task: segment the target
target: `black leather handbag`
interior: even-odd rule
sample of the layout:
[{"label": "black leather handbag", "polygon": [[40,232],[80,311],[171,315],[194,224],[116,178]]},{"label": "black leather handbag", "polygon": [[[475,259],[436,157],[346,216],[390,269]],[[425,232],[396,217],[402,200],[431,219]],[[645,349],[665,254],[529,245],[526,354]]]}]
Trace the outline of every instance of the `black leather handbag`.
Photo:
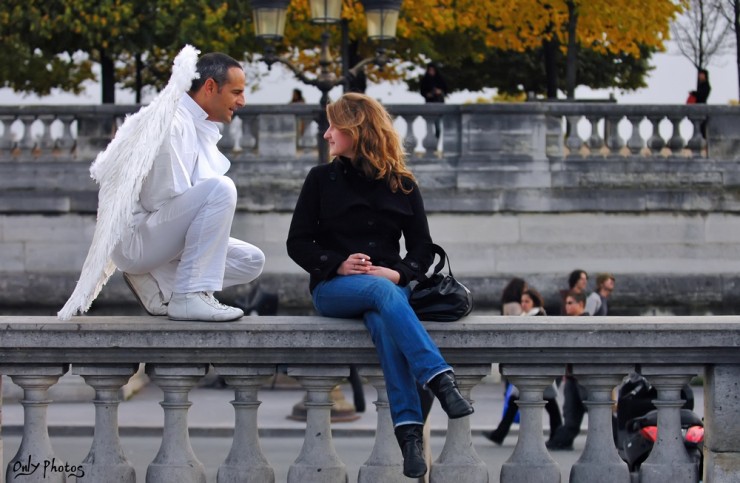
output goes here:
[{"label": "black leather handbag", "polygon": [[[433,244],[432,246],[436,254],[440,255],[440,260],[435,267],[432,275],[421,280],[413,287],[409,298],[410,304],[420,320],[444,322],[453,322],[469,314],[473,308],[473,300],[471,292],[461,283],[455,279],[451,270],[449,258],[444,250],[439,245]],[[449,270],[447,275],[440,273],[446,262]]]}]

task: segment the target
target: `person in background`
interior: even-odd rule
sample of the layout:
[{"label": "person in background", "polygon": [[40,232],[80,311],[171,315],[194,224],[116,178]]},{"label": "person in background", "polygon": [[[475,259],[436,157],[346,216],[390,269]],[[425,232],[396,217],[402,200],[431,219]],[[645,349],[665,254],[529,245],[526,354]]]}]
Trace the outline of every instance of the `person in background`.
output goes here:
[{"label": "person in background", "polygon": [[[420,81],[420,92],[426,103],[444,103],[448,92],[448,86],[438,67],[435,63],[429,62],[426,67],[426,70]],[[435,122],[435,134],[438,139],[440,135],[440,122],[438,118]]]},{"label": "person in background", "polygon": [[[697,75],[697,86],[696,90],[690,93],[693,97],[696,104],[706,104],[711,90],[711,86],[709,82],[709,75],[707,69],[699,69]],[[703,137],[706,138],[706,119],[700,123],[700,129]]]},{"label": "person in background", "polygon": [[695,98],[697,104],[706,104],[708,100],[709,95],[711,91],[711,86],[709,82],[709,75],[707,69],[699,69],[697,75],[697,86],[696,91],[691,92],[694,94]]},{"label": "person in background", "polygon": [[[519,398],[519,393],[516,387],[507,382],[506,393],[506,402],[503,416],[498,426],[494,431],[485,433],[486,438],[498,445],[502,444],[512,425],[516,420],[518,409],[516,402]],[[546,402],[545,409],[549,416],[550,432],[550,438],[552,438],[556,431],[562,424],[562,419],[559,407],[557,403],[557,390],[554,383],[546,389],[543,396]],[[528,288],[521,294],[521,300],[522,316],[542,316],[546,315],[542,298],[538,292],[532,288]]]},{"label": "person in background", "polygon": [[[413,175],[406,165],[401,139],[389,114],[379,102],[364,94],[347,93],[326,107],[329,125],[324,137],[328,142],[332,162],[313,167],[308,173],[295,207],[286,243],[289,256],[310,275],[309,287],[315,309],[323,317],[362,318],[375,345],[385,379],[394,431],[403,455],[403,475],[412,478],[422,477],[427,471],[423,450],[423,410],[416,382],[430,389],[450,419],[462,418],[474,412],[473,406],[460,394],[454,374],[411,307],[409,282],[422,278],[433,262],[434,253],[422,197]],[[405,241],[405,255],[400,254],[400,237]]]},{"label": "person in background", "polygon": [[535,316],[540,316],[547,315],[544,306],[544,301],[540,294],[534,288],[527,288],[522,292],[520,305],[522,310],[522,315]]},{"label": "person in background", "polygon": [[614,289],[615,283],[615,279],[613,275],[609,273],[601,273],[597,275],[596,280],[597,289],[587,297],[585,309],[590,315],[597,316],[606,316],[608,312],[608,307],[607,300]]},{"label": "person in background", "polygon": [[[586,410],[583,400],[587,398],[587,390],[579,384],[573,375],[570,363],[566,368],[564,379],[564,386],[563,425],[559,427],[546,443],[546,447],[551,450],[572,450],[574,440],[579,433]],[[586,297],[583,292],[572,291],[567,294],[565,304],[567,316],[581,316],[588,315],[585,309]]]},{"label": "person in background", "polygon": [[561,315],[568,315],[566,309],[566,298],[568,294],[572,292],[585,294],[588,282],[588,275],[586,271],[581,269],[575,269],[569,274],[568,281],[569,290],[561,290]]},{"label": "person in background", "polygon": [[521,315],[522,311],[521,300],[522,294],[527,288],[527,284],[523,279],[515,277],[508,282],[502,292],[501,301],[501,311],[502,315]]}]

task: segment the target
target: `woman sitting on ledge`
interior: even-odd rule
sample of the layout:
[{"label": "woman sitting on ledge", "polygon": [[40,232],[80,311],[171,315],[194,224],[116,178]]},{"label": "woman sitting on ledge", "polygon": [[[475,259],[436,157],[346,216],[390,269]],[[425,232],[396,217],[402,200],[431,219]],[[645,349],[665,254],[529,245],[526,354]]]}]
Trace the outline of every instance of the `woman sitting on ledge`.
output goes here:
[{"label": "woman sitting on ledge", "polygon": [[[450,418],[460,418],[473,413],[473,407],[459,392],[451,367],[447,364],[410,306],[408,283],[423,276],[433,261],[432,241],[421,195],[412,174],[406,166],[400,138],[393,126],[391,117],[378,102],[363,94],[347,93],[326,108],[330,126],[325,134],[333,162],[312,168],[305,181],[294,211],[287,242],[288,255],[310,274],[310,288],[315,308],[321,316],[348,318],[362,317],[375,345],[386,382],[390,408],[396,436],[404,457],[403,475],[414,478],[424,475],[427,470],[422,449],[423,415],[416,380],[430,388]],[[404,258],[400,256],[400,236],[405,238],[407,252]]]}]

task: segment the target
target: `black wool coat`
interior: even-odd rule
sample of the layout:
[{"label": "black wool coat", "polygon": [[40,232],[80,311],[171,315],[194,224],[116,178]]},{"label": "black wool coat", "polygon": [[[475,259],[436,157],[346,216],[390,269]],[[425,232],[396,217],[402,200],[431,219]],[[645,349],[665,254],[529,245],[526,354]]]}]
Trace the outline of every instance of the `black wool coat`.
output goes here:
[{"label": "black wool coat", "polygon": [[[409,179],[404,186],[413,188],[407,195],[399,189],[393,194],[385,180],[370,180],[345,158],[338,158],[330,163],[312,168],[307,176],[296,204],[287,239],[287,250],[290,257],[310,275],[311,292],[319,282],[333,278],[342,262],[354,253],[365,253],[374,265],[390,268],[399,272],[402,286],[423,276],[434,260],[427,218],[418,186]],[[403,234],[407,252],[403,258],[400,254],[400,239]]]}]

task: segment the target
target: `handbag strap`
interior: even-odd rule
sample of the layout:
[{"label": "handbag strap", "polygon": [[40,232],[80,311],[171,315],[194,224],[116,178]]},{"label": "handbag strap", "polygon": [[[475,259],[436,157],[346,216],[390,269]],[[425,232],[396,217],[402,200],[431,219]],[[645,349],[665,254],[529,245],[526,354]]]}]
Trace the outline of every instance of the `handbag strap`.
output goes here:
[{"label": "handbag strap", "polygon": [[436,274],[440,272],[444,267],[446,261],[449,275],[455,277],[452,273],[451,266],[449,258],[444,249],[440,246],[436,244],[432,243],[431,247],[434,253],[440,256],[440,260],[435,267],[433,273]]}]

